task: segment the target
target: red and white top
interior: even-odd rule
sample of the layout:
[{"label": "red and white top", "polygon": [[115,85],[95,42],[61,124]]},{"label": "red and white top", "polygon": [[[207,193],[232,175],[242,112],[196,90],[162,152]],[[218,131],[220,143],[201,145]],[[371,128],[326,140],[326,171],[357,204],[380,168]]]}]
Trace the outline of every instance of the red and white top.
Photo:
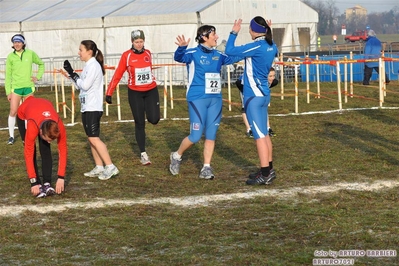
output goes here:
[{"label": "red and white top", "polygon": [[45,99],[30,96],[22,103],[18,109],[18,117],[23,120],[27,120],[26,127],[26,132],[24,148],[24,154],[28,176],[30,178],[37,178],[34,165],[35,140],[39,136],[41,124],[46,120],[52,120],[57,122],[60,132],[59,136],[57,140],[59,157],[58,176],[65,177],[67,160],[67,149],[66,132],[64,124],[58,115],[51,102]]},{"label": "red and white top", "polygon": [[144,52],[140,54],[136,54],[130,49],[123,53],[113,77],[110,82],[106,94],[106,95],[111,97],[117,85],[125,72],[126,70],[129,76],[128,79],[128,85],[129,89],[136,91],[148,91],[156,87],[156,83],[155,78],[152,72],[152,58],[150,50],[144,50]]}]

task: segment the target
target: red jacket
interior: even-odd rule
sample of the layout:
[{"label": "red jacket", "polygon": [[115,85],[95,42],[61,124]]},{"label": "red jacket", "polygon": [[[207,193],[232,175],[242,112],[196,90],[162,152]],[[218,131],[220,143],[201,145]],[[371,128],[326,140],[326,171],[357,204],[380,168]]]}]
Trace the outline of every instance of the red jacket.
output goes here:
[{"label": "red jacket", "polygon": [[51,102],[45,99],[30,96],[18,107],[18,117],[23,120],[27,120],[26,128],[26,132],[24,148],[24,153],[27,171],[29,178],[36,178],[36,174],[34,166],[34,152],[35,142],[40,133],[40,127],[43,121],[48,120],[52,120],[58,123],[58,125],[60,132],[59,136],[57,140],[59,157],[58,176],[65,176],[67,160],[67,149],[66,132],[65,127],[61,119],[60,119]]},{"label": "red jacket", "polygon": [[152,72],[152,58],[150,50],[145,50],[143,53],[139,54],[134,53],[130,48],[129,50],[124,52],[121,57],[117,68],[109,84],[106,94],[108,96],[112,96],[113,93],[120,80],[125,72],[126,70],[128,73],[128,85],[129,89],[137,91],[148,91],[156,87],[156,83],[155,78]]}]

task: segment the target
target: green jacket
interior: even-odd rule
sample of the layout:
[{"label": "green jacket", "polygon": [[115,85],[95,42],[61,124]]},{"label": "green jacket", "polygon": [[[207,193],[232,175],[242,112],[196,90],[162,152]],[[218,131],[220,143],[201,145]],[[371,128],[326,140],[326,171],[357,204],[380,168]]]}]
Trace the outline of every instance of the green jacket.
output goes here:
[{"label": "green jacket", "polygon": [[32,74],[32,65],[33,63],[38,65],[38,71],[36,76],[39,81],[44,73],[44,63],[34,51],[26,49],[22,53],[21,58],[17,55],[15,51],[11,53],[7,56],[6,62],[5,83],[5,87],[6,95],[9,95],[14,89],[34,87],[34,83],[31,79],[33,75]]}]

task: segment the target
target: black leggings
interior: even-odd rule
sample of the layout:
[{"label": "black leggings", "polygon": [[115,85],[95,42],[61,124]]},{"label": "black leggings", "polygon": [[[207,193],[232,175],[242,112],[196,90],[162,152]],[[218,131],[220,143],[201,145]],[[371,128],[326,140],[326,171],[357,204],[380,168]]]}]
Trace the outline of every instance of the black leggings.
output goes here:
[{"label": "black leggings", "polygon": [[146,117],[148,122],[155,125],[159,122],[160,118],[160,112],[159,95],[157,87],[156,87],[148,91],[141,92],[128,89],[128,98],[132,114],[134,119],[135,125],[135,135],[137,143],[141,152],[145,152],[145,136],[146,138],[145,129],[145,119]]},{"label": "black leggings", "polygon": [[[41,138],[39,133],[38,137],[39,149],[39,151],[41,156],[42,164],[42,184],[47,183],[51,183],[51,180],[53,164],[51,149],[50,143],[49,143]],[[18,116],[17,118],[17,122],[18,128],[22,141],[26,140],[25,139],[26,131],[25,124],[25,120],[21,120]],[[34,165],[37,179],[40,180],[37,163],[36,154],[36,146],[35,144],[34,157]]]}]

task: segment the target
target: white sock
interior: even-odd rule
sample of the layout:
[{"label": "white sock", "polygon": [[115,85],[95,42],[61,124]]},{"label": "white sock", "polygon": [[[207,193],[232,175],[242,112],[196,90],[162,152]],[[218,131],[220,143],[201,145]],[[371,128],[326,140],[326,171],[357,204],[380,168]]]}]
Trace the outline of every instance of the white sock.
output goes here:
[{"label": "white sock", "polygon": [[8,118],[8,122],[9,136],[14,138],[14,130],[16,121],[16,117],[13,117],[9,116]]},{"label": "white sock", "polygon": [[182,155],[180,155],[176,152],[174,152],[172,156],[173,156],[174,159],[179,160],[181,159]]},{"label": "white sock", "polygon": [[113,164],[109,164],[111,165],[106,165],[107,168],[112,168],[110,169],[115,168],[115,165]]},{"label": "white sock", "polygon": [[96,169],[97,168],[101,170],[104,170],[104,166],[102,165],[96,165]]},{"label": "white sock", "polygon": [[210,167],[210,164],[205,164],[204,163],[203,168],[208,167]]}]

